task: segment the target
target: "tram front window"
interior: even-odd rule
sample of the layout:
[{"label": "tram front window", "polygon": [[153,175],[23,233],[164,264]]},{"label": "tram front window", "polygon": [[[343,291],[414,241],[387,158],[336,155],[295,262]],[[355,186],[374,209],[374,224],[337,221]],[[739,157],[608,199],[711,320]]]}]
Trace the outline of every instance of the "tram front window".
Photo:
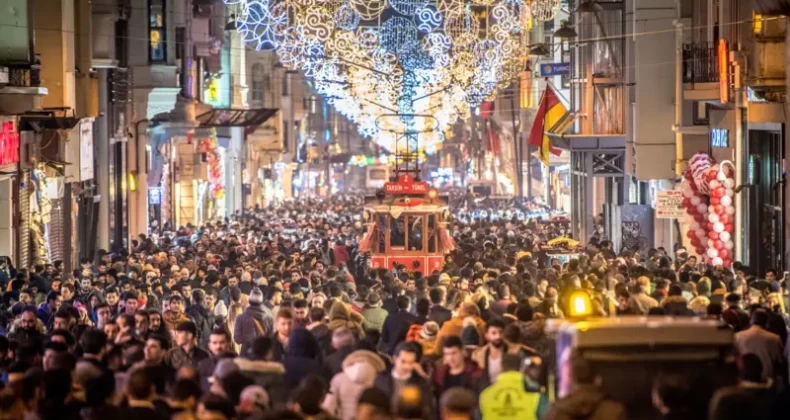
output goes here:
[{"label": "tram front window", "polygon": [[409,224],[409,238],[408,249],[412,251],[423,251],[423,216],[411,216],[408,218]]},{"label": "tram front window", "polygon": [[390,247],[405,247],[406,223],[406,216],[402,215],[396,219],[391,219],[390,228]]},{"label": "tram front window", "polygon": [[428,252],[432,253],[436,252],[436,242],[437,240],[436,235],[437,230],[436,227],[436,215],[428,215]]},{"label": "tram front window", "polygon": [[376,228],[376,234],[378,235],[377,240],[377,251],[380,253],[384,253],[386,248],[385,246],[386,240],[386,229],[387,215],[378,215],[378,222]]}]

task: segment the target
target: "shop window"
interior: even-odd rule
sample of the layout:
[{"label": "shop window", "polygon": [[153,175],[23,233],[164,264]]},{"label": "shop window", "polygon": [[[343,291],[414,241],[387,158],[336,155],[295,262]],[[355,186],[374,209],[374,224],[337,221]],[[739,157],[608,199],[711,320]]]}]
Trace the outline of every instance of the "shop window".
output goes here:
[{"label": "shop window", "polygon": [[166,62],[166,0],[149,0],[149,61],[154,62]]}]

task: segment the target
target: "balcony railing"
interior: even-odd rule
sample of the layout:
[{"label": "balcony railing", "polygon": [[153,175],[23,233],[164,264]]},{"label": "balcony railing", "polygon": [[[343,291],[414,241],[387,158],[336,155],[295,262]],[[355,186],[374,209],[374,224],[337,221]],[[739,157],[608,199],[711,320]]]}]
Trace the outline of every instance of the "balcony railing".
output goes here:
[{"label": "balcony railing", "polygon": [[717,49],[710,45],[706,44],[684,44],[683,49],[683,83],[710,83],[719,81],[719,70]]}]

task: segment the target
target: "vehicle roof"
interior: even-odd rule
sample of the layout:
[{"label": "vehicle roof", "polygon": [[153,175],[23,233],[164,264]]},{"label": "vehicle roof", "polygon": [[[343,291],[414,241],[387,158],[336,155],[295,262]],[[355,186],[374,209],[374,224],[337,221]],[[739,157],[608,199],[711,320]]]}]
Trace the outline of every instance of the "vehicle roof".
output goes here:
[{"label": "vehicle roof", "polygon": [[718,321],[701,319],[696,317],[661,317],[627,316],[616,318],[592,318],[588,320],[576,322],[553,320],[548,323],[547,329],[556,331],[558,335],[570,336],[574,347],[606,347],[680,345],[694,346],[701,345],[725,346],[733,344],[733,331],[724,324]]}]

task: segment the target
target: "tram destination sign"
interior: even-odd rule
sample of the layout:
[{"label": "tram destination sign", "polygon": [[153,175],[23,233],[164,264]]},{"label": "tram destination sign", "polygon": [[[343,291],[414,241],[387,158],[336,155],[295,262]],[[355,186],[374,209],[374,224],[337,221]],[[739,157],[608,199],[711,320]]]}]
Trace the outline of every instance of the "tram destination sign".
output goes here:
[{"label": "tram destination sign", "polygon": [[429,185],[425,182],[415,182],[414,178],[410,175],[401,175],[397,182],[388,182],[384,184],[384,189],[385,193],[392,194],[427,194],[429,190]]}]

